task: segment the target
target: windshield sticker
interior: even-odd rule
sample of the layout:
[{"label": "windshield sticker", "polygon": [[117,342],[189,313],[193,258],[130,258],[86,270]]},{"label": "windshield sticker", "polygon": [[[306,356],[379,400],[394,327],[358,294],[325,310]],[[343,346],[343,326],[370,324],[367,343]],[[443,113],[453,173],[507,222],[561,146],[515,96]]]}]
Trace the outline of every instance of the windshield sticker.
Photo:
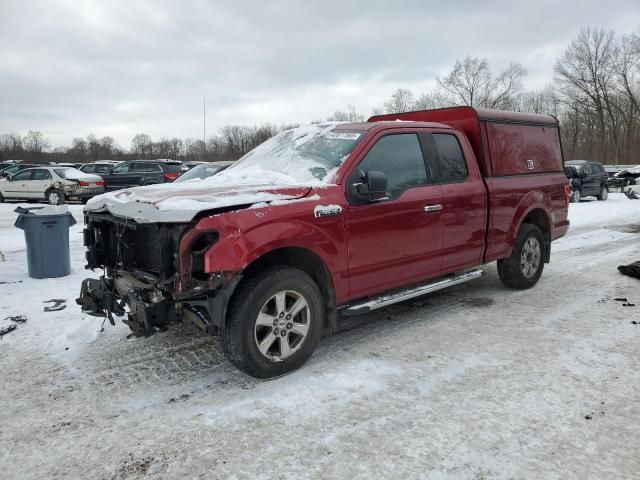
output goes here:
[{"label": "windshield sticker", "polygon": [[315,218],[321,218],[329,216],[342,215],[342,207],[339,205],[327,205],[329,206],[316,205],[314,209],[314,214]]},{"label": "windshield sticker", "polygon": [[358,139],[362,135],[361,133],[345,131],[331,131],[326,134],[326,138],[331,139],[351,140],[354,141]]}]

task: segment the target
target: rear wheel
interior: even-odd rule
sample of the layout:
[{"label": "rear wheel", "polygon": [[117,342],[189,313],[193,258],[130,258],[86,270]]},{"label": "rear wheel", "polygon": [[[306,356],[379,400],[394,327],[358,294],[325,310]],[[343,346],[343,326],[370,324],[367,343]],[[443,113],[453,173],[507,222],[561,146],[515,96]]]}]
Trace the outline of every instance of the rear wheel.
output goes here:
[{"label": "rear wheel", "polygon": [[64,194],[60,191],[56,189],[52,189],[47,192],[47,201],[52,205],[61,205],[65,203],[65,198]]},{"label": "rear wheel", "polygon": [[323,320],[322,296],[317,285],[306,273],[292,267],[271,267],[246,280],[239,286],[230,306],[227,323],[220,333],[221,347],[226,356],[237,368],[256,378],[269,378],[283,375],[300,367],[312,354],[321,336]]},{"label": "rear wheel", "polygon": [[608,196],[608,188],[605,186],[603,186],[600,193],[597,197],[598,200],[603,201],[607,200]]},{"label": "rear wheel", "polygon": [[518,233],[512,253],[511,257],[507,259],[502,259],[498,261],[498,273],[501,280],[507,287],[518,289],[528,289],[535,285],[541,276],[544,266],[544,237],[539,227],[531,224],[523,224]]}]

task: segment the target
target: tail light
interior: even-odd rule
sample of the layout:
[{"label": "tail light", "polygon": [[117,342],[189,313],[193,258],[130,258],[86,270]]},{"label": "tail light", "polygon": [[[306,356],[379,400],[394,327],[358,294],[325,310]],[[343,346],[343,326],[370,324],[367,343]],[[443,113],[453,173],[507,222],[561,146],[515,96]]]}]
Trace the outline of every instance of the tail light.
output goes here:
[{"label": "tail light", "polygon": [[105,186],[105,182],[103,181],[99,181],[95,182],[95,185],[99,187],[103,187]]},{"label": "tail light", "polygon": [[82,187],[89,187],[91,183],[83,181],[79,181],[79,185]]},{"label": "tail light", "polygon": [[165,181],[170,182],[176,179],[179,175],[179,173],[177,172],[167,172],[169,173],[164,173],[163,178],[164,176]]},{"label": "tail light", "polygon": [[564,191],[566,200],[569,201],[571,197],[572,193],[572,189],[570,185],[564,185]]}]

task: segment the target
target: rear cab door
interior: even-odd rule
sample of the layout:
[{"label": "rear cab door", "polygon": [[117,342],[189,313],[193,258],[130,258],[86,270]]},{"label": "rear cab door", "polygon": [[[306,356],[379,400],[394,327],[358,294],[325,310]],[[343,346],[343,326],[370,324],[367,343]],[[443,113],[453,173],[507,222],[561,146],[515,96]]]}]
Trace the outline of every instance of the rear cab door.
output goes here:
[{"label": "rear cab door", "polygon": [[442,187],[442,222],[443,236],[442,259],[442,275],[481,265],[485,246],[485,238],[488,210],[487,192],[472,149],[466,137],[459,132],[450,129],[434,130],[422,133],[430,179]]},{"label": "rear cab door", "polygon": [[[428,176],[421,136],[421,129],[411,128],[396,128],[379,131],[372,139],[356,160],[351,165],[345,180],[345,191],[348,201],[344,218],[348,245],[348,270],[351,299],[360,298],[419,281],[439,276],[441,271],[442,223],[441,213],[443,200],[442,187],[434,183]],[[356,198],[352,193],[355,184],[362,183],[366,171],[382,171],[386,175],[388,183],[387,196],[380,200],[372,202]]]}]

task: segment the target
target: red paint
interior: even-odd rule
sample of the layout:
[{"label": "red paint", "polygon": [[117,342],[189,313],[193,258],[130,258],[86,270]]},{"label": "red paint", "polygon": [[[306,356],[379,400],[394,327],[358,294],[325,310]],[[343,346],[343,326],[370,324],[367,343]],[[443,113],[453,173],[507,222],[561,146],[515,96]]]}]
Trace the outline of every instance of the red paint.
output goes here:
[{"label": "red paint", "polygon": [[[330,274],[338,305],[354,299],[483,264],[510,255],[514,239],[524,218],[534,210],[542,212],[550,239],[561,237],[567,230],[568,199],[557,122],[553,117],[483,110],[461,107],[448,109],[372,117],[369,123],[346,125],[340,128],[366,131],[365,136],[337,171],[334,185],[310,189],[305,198],[278,205],[233,211],[201,219],[194,228],[183,236],[180,245],[180,268],[183,277],[189,273],[189,254],[191,246],[203,231],[217,231],[220,239],[205,253],[205,271],[210,272],[240,272],[263,255],[277,249],[292,247],[306,249],[322,261]],[[408,132],[444,132],[456,135],[463,150],[469,172],[466,180],[456,183],[412,187],[393,200],[361,205],[350,205],[347,181],[362,159],[379,138],[387,134]],[[315,219],[314,208],[319,205],[339,205],[342,209],[341,214]],[[423,207],[435,204],[443,205],[442,211],[427,213]],[[412,120],[408,122],[390,122],[395,119]]]}]

